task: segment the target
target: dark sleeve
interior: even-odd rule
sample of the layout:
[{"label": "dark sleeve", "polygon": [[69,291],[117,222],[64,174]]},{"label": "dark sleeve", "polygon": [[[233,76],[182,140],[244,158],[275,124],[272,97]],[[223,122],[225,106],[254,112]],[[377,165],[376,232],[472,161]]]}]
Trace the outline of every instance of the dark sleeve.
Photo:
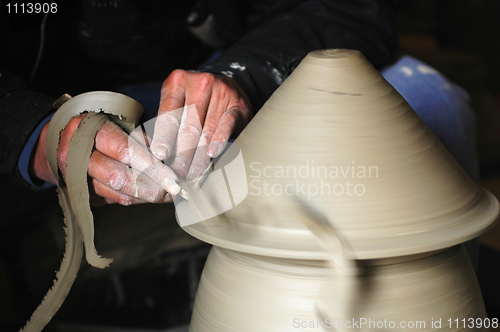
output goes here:
[{"label": "dark sleeve", "polygon": [[54,99],[41,93],[29,90],[26,86],[24,82],[20,77],[0,68],[0,176],[14,177],[17,182],[28,185],[19,173],[17,166],[21,152],[31,134],[42,120],[46,118],[50,113],[54,112],[52,105]]},{"label": "dark sleeve", "polygon": [[199,70],[225,75],[233,78],[247,94],[251,100],[254,110],[258,110],[274,91],[310,51],[328,48],[343,48],[360,50],[378,69],[394,59],[399,45],[397,35],[393,23],[397,8],[397,1],[383,0],[318,0],[314,1],[281,1],[255,14],[245,35],[218,58]]}]

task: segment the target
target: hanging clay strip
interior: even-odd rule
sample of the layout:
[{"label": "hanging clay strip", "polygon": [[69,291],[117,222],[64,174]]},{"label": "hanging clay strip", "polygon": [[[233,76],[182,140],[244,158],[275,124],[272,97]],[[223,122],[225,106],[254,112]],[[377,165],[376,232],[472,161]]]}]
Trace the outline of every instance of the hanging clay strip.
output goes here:
[{"label": "hanging clay strip", "polygon": [[[143,110],[141,104],[129,97],[116,93],[100,91],[82,94],[66,101],[59,109],[51,120],[47,134],[47,155],[52,172],[56,175],[58,182],[58,192],[60,203],[65,216],[66,245],[65,252],[60,268],[53,285],[22,331],[27,332],[40,332],[57,311],[66,297],[75,279],[80,266],[83,252],[82,245],[84,242],[87,262],[93,266],[100,268],[106,268],[113,260],[98,256],[94,243],[94,231],[93,218],[89,203],[89,194],[87,180],[87,169],[94,144],[95,135],[105,122],[111,120],[115,122],[129,133],[133,130]],[[78,116],[84,112],[88,113],[75,131],[71,139],[67,159],[67,184],[60,178],[57,160],[57,152],[61,132],[72,118]]]}]

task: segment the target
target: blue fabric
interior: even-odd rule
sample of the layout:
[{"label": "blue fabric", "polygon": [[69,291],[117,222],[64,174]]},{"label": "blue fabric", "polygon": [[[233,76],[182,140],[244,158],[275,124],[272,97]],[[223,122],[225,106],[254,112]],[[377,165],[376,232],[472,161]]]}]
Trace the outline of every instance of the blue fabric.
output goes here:
[{"label": "blue fabric", "polygon": [[37,127],[34,131],[29,138],[22,151],[18,163],[18,168],[22,176],[29,184],[35,188],[40,189],[45,189],[50,188],[56,186],[51,183],[32,178],[29,173],[29,165],[33,152],[35,146],[39,138],[41,132],[43,128],[52,118],[53,114],[45,118]]},{"label": "blue fabric", "polygon": [[381,73],[385,78],[406,100],[474,181],[479,182],[479,171],[475,140],[476,136],[476,124],[475,115],[469,105],[469,96],[462,88],[450,81],[440,73],[421,61],[409,56],[402,56],[396,63],[384,69]]},{"label": "blue fabric", "polygon": [[[469,96],[463,89],[423,62],[409,56],[402,56],[396,63],[384,69],[381,73],[385,78],[406,100],[474,181],[479,182],[479,170],[475,140],[476,136],[476,122],[475,115],[469,105]],[[479,258],[479,242],[476,238],[464,243],[472,263],[477,270]]]}]

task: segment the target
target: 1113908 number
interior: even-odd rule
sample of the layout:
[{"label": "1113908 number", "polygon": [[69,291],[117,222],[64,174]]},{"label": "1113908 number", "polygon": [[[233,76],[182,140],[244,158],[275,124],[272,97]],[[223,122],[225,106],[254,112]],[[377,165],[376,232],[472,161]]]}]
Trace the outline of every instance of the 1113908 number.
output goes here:
[{"label": "1113908 number", "polygon": [[477,319],[472,318],[454,319],[454,320],[450,318],[448,321],[451,329],[452,328],[471,328],[469,329],[476,328],[483,328],[481,327],[488,328],[498,328],[499,326],[499,322],[498,318],[488,319],[490,318],[475,318]]},{"label": "1113908 number", "polygon": [[31,13],[37,14],[44,13],[42,14],[53,13],[53,14],[57,13],[57,3],[53,2],[48,3],[9,3],[6,5],[7,7],[8,14],[33,14]]}]

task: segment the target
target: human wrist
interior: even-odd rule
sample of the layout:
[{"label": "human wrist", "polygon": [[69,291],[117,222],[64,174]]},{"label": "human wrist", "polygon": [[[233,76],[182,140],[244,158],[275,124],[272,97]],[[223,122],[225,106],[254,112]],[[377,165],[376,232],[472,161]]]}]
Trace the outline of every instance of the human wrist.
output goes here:
[{"label": "human wrist", "polygon": [[57,184],[57,180],[50,167],[48,161],[46,153],[46,137],[49,124],[48,122],[43,128],[41,132],[38,140],[35,147],[35,152],[30,162],[29,169],[31,175],[36,178],[43,181],[52,183],[53,184]]}]

